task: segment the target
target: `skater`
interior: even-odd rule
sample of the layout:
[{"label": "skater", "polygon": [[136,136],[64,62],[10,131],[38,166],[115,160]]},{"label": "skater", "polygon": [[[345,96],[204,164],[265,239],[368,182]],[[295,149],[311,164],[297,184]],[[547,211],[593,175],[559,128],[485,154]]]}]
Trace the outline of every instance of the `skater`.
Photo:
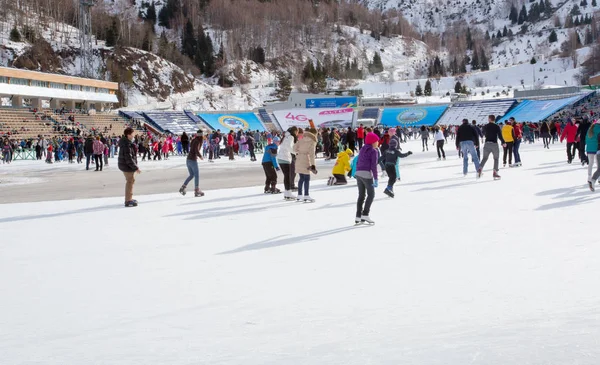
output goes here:
[{"label": "skater", "polygon": [[314,128],[310,128],[309,130],[304,132],[303,137],[294,147],[294,150],[296,154],[296,169],[299,175],[298,192],[297,201],[311,203],[316,201],[309,196],[310,181],[310,172],[317,174],[316,164],[315,160],[316,156],[317,134],[317,130]]},{"label": "skater", "polygon": [[192,140],[190,147],[190,152],[189,152],[186,160],[186,164],[189,174],[179,191],[182,195],[186,196],[186,189],[189,182],[194,178],[194,184],[195,188],[194,193],[195,197],[201,197],[205,194],[200,190],[199,185],[199,176],[198,157],[201,161],[204,159],[201,152],[201,148],[204,140],[202,130],[198,130],[196,136]]},{"label": "skater", "polygon": [[99,135],[93,143],[93,151],[94,159],[96,166],[96,170],[94,171],[102,171],[103,169],[103,161],[104,145],[100,140],[100,139]]},{"label": "skater", "polygon": [[181,143],[184,155],[185,154],[189,154],[189,138],[185,131],[184,133],[183,131],[181,138]]},{"label": "skater", "polygon": [[118,163],[118,167],[123,173],[126,179],[125,196],[125,207],[136,207],[138,204],[137,200],[133,200],[133,189],[135,181],[134,174],[138,174],[142,172],[137,165],[137,155],[135,147],[133,144],[133,136],[134,130],[129,127],[124,130],[124,136],[119,140]]},{"label": "skater", "polygon": [[355,218],[355,224],[365,223],[374,224],[369,215],[371,206],[375,196],[375,190],[378,186],[378,172],[377,168],[378,164],[378,153],[376,149],[378,147],[379,137],[375,134],[371,132],[366,135],[365,140],[365,144],[359,153],[356,167],[355,178],[357,179],[358,193],[357,206]]},{"label": "skater", "polygon": [[51,142],[48,144],[46,155],[46,160],[45,162],[50,164],[54,163],[52,162],[53,150],[53,146]]},{"label": "skater", "polygon": [[422,140],[423,152],[427,149],[428,152],[428,144],[429,132],[425,126],[421,126],[420,131],[420,135]]},{"label": "skater", "polygon": [[579,139],[579,149],[581,164],[583,167],[587,162],[589,165],[589,160],[587,156],[586,149],[587,134],[591,126],[587,118],[584,118],[580,125],[578,129],[577,135],[577,139]]},{"label": "skater", "polygon": [[298,129],[297,127],[293,126],[286,131],[283,138],[280,143],[277,155],[277,162],[283,172],[284,178],[284,199],[289,200],[295,200],[291,189],[292,185],[291,165],[295,154],[294,147],[298,141],[297,137]]},{"label": "skater", "polygon": [[566,146],[567,152],[567,158],[568,164],[571,164],[575,156],[576,142],[575,142],[577,134],[577,127],[574,123],[574,119],[568,121],[567,124],[563,130],[560,139],[561,144],[566,138],[567,142]]},{"label": "skater", "polygon": [[90,170],[89,169],[90,162],[94,153],[94,141],[91,135],[88,135],[88,136],[85,141],[84,147],[84,151],[86,159],[86,170]]},{"label": "skater", "polygon": [[394,198],[394,194],[393,187],[399,176],[399,159],[407,157],[413,154],[410,150],[408,153],[402,153],[398,148],[398,139],[392,139],[388,148],[381,158],[383,160],[388,177],[388,184],[384,192],[387,195],[392,198]]},{"label": "skater", "polygon": [[506,167],[507,161],[507,153],[508,155],[508,163],[511,167],[512,162],[514,143],[515,138],[514,129],[510,123],[506,123],[505,125],[501,127],[502,135],[505,143],[503,145],[503,167]]},{"label": "skater", "polygon": [[350,159],[354,155],[350,148],[345,151],[339,153],[336,163],[332,170],[333,177],[329,178],[328,185],[347,185],[346,174],[351,171]]},{"label": "skater", "polygon": [[468,172],[468,156],[470,152],[475,167],[475,171],[479,171],[480,167],[478,154],[476,150],[475,146],[479,146],[479,135],[474,126],[470,125],[468,119],[463,119],[461,126],[457,129],[456,136],[456,148],[462,152],[463,162],[463,175],[466,176]]},{"label": "skater", "polygon": [[435,127],[434,138],[434,145],[436,145],[438,157],[438,161],[442,159],[446,160],[445,152],[443,147],[445,142],[446,137],[445,137],[443,133],[439,128],[440,127]]},{"label": "skater", "polygon": [[227,145],[229,160],[233,161],[234,159],[235,161],[234,154],[234,148],[235,140],[234,131],[232,130],[231,129],[229,133],[227,136]]},{"label": "skater", "polygon": [[[600,176],[600,161],[597,160],[600,156],[598,152],[600,149],[600,124],[596,120],[589,128],[586,134],[585,139],[587,158],[589,162],[588,165],[588,184],[591,191],[595,191],[594,185]],[[593,167],[595,162],[598,164],[596,171],[592,174]]]},{"label": "skater", "polygon": [[266,194],[278,194],[282,192],[276,188],[277,182],[277,173],[280,169],[277,163],[277,158],[279,138],[275,137],[270,144],[265,147],[262,163],[263,169],[265,173],[266,178],[264,192]]},{"label": "skater", "polygon": [[[251,161],[254,162],[256,161],[255,148],[255,139],[249,131],[246,135],[246,141],[245,143],[249,152]],[[212,151],[211,153],[208,155],[212,155]]]},{"label": "skater", "polygon": [[356,132],[356,139],[358,143],[359,151],[361,150],[364,144],[365,130],[365,129],[362,123],[360,125]]},{"label": "skater", "polygon": [[541,136],[543,140],[544,148],[545,148],[549,149],[550,139],[551,139],[550,128],[547,122],[543,122],[540,127],[540,136]]},{"label": "skater", "polygon": [[491,153],[494,160],[493,179],[501,179],[500,175],[498,174],[499,168],[499,152],[498,139],[501,141],[503,146],[505,145],[501,130],[499,126],[495,122],[496,119],[494,115],[489,115],[488,120],[488,124],[483,127],[483,133],[485,137],[485,142],[483,150],[483,159],[478,170],[478,177],[482,176],[483,169],[488,158]]},{"label": "skater", "polygon": [[515,167],[519,167],[522,166],[521,160],[520,153],[519,151],[521,142],[522,142],[523,134],[521,127],[515,120],[512,116],[509,120],[513,127],[514,135],[514,140],[513,151],[515,162]]}]

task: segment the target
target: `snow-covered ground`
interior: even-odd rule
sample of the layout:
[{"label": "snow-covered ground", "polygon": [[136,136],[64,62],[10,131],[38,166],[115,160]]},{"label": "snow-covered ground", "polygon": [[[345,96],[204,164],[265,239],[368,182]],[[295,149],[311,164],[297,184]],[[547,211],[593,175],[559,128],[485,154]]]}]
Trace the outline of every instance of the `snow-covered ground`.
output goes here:
[{"label": "snow-covered ground", "polygon": [[353,227],[356,192],[354,180],[347,187],[328,187],[321,181],[313,184],[314,204],[283,202],[281,196],[262,195],[260,187],[210,191],[201,199],[171,195],[138,196],[139,208],[123,209],[122,198],[0,205],[0,340],[0,364],[420,364],[558,364],[597,364],[600,357],[600,293],[596,287],[600,276],[600,256],[596,227],[598,196],[586,188],[586,170],[577,165],[567,165],[563,144],[544,151],[539,144],[522,148],[523,168],[501,170],[502,181],[492,181],[489,160],[485,176],[477,182],[473,173],[462,178],[460,161],[450,146],[447,161],[435,161],[434,152],[421,153],[416,141],[402,147],[416,152],[401,163],[402,182],[396,186],[396,199],[385,198],[381,181],[371,215],[377,225]]}]

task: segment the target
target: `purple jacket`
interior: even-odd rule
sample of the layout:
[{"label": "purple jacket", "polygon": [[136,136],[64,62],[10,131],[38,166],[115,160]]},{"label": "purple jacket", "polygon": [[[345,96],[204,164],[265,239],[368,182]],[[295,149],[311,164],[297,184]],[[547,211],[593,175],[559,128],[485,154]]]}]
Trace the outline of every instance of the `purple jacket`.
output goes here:
[{"label": "purple jacket", "polygon": [[375,180],[377,180],[378,176],[377,165],[378,167],[378,152],[370,145],[364,145],[359,154],[358,159],[356,171],[371,171]]}]

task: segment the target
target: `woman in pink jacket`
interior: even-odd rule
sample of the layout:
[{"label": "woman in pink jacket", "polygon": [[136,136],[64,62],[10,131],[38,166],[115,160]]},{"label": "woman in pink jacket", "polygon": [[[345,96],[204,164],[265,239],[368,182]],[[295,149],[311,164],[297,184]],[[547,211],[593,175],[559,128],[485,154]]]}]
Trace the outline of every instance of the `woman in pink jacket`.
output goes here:
[{"label": "woman in pink jacket", "polygon": [[99,135],[93,143],[93,151],[94,159],[96,166],[96,170],[94,171],[102,171],[103,167],[103,163],[104,145],[100,140],[100,139]]},{"label": "woman in pink jacket", "polygon": [[169,139],[166,139],[162,147],[163,158],[166,160],[168,159],[168,157],[170,149],[170,144]]}]

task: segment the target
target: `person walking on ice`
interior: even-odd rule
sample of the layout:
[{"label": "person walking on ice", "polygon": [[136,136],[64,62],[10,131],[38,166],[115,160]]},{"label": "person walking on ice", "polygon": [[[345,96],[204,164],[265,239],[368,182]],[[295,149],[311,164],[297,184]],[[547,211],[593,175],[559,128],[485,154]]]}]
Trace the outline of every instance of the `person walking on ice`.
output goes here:
[{"label": "person walking on ice", "polygon": [[194,179],[195,190],[194,191],[195,197],[200,197],[204,196],[204,192],[201,191],[199,187],[199,172],[198,159],[203,160],[202,152],[201,150],[204,138],[202,130],[198,130],[196,136],[192,140],[186,162],[186,164],[189,174],[179,191],[182,195],[186,196],[186,188],[189,182]]},{"label": "person walking on ice", "polygon": [[309,196],[310,180],[310,173],[318,174],[315,164],[317,139],[317,131],[315,128],[311,128],[303,133],[303,138],[294,146],[294,150],[297,156],[296,159],[296,170],[300,176],[299,175],[297,201],[302,202],[311,203],[316,201]]},{"label": "person walking on ice", "polygon": [[480,166],[478,154],[476,148],[479,144],[479,134],[477,130],[474,126],[470,125],[468,119],[463,119],[461,126],[457,129],[456,136],[456,148],[461,152],[463,159],[463,175],[466,176],[468,172],[468,157],[470,153],[477,172],[480,170]]},{"label": "person walking on ice", "polygon": [[294,148],[295,145],[298,141],[297,137],[298,129],[297,127],[293,126],[286,131],[280,143],[277,155],[277,162],[283,172],[284,178],[284,200],[296,200],[296,198],[293,194],[291,189],[293,184],[292,179],[293,178],[291,169],[291,165],[293,161],[293,156],[295,155]]},{"label": "person walking on ice", "polygon": [[266,194],[278,194],[282,192],[276,188],[277,182],[277,173],[280,169],[277,160],[278,146],[280,139],[276,136],[265,148],[263,157],[262,162],[263,169],[265,173],[266,178],[264,192]]},{"label": "person walking on ice", "polygon": [[350,160],[353,155],[353,151],[349,148],[344,151],[339,153],[336,163],[333,168],[332,171],[333,176],[328,179],[328,185],[347,185],[346,175],[351,169]]},{"label": "person walking on ice", "polygon": [[392,198],[396,195],[394,194],[393,187],[399,176],[399,159],[407,157],[413,154],[412,152],[404,153],[400,152],[398,148],[398,139],[391,139],[390,141],[389,148],[385,152],[381,158],[383,161],[388,178],[388,184],[384,192],[387,195]]},{"label": "person walking on ice", "polygon": [[137,200],[133,200],[133,189],[135,181],[134,175],[142,172],[138,167],[137,162],[137,153],[133,141],[134,135],[133,137],[134,130],[129,127],[124,130],[124,136],[120,139],[119,144],[118,167],[123,173],[126,179],[125,194],[125,207],[136,207],[138,204]]},{"label": "person walking on ice", "polygon": [[488,120],[488,124],[483,127],[483,133],[485,138],[485,142],[483,150],[483,157],[478,172],[478,177],[481,177],[483,173],[483,169],[490,155],[492,153],[494,161],[493,177],[496,181],[502,177],[498,174],[499,168],[499,150],[498,139],[502,142],[503,148],[505,144],[500,127],[495,122],[496,119],[494,115],[489,115]]},{"label": "person walking on ice", "polygon": [[[596,191],[594,186],[600,175],[600,154],[598,153],[600,150],[600,124],[596,120],[589,128],[585,136],[585,143],[588,162],[588,184],[591,191]],[[595,161],[597,165],[596,171],[592,174],[594,163]]]},{"label": "person walking on ice", "polygon": [[445,152],[444,149],[445,137],[443,133],[439,128],[440,127],[435,127],[434,132],[434,145],[436,145],[438,157],[438,161],[442,159],[446,160]]},{"label": "person walking on ice", "polygon": [[365,144],[359,153],[356,169],[355,177],[357,181],[358,191],[358,195],[355,219],[355,224],[365,223],[372,224],[376,223],[369,216],[372,203],[375,196],[375,190],[378,186],[378,153],[376,149],[378,146],[379,138],[375,133],[369,132],[365,138]]}]

